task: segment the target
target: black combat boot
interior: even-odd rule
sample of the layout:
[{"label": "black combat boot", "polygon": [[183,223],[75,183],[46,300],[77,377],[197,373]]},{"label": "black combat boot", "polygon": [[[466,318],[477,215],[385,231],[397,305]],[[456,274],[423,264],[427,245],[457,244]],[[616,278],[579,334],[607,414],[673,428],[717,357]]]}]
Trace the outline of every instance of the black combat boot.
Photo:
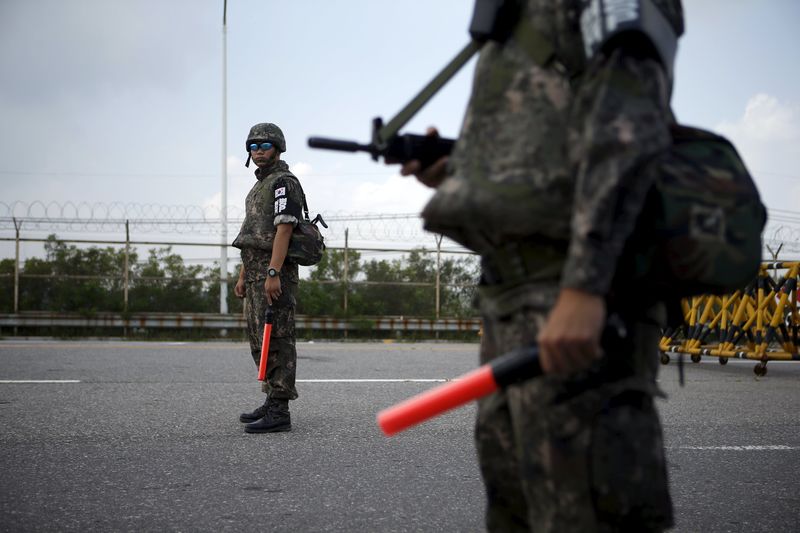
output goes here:
[{"label": "black combat boot", "polygon": [[257,421],[250,423],[245,426],[245,432],[250,433],[266,433],[291,431],[291,422],[287,399],[272,399],[268,402],[266,415]]},{"label": "black combat boot", "polygon": [[242,413],[239,417],[239,421],[243,423],[250,423],[258,420],[264,417],[267,413],[269,402],[269,398],[268,396],[263,405],[260,406],[253,411],[249,413]]}]

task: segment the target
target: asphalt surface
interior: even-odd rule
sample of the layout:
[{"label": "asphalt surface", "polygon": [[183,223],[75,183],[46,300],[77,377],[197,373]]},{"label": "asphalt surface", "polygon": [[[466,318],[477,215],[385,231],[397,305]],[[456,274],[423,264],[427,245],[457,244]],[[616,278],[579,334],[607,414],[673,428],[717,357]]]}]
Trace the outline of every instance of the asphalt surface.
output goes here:
[{"label": "asphalt surface", "polygon": [[[159,343],[28,341],[0,341],[0,531],[249,531],[304,532],[483,531],[484,497],[472,440],[473,406],[464,407],[391,438],[383,437],[374,421],[377,411],[437,384],[423,381],[343,381],[453,378],[476,365],[477,344],[299,343],[299,400],[291,404],[293,432],[268,435],[244,435],[237,415],[261,402],[255,369],[243,343]],[[712,361],[686,365],[686,386],[680,388],[676,364],[663,367],[660,382],[670,398],[659,401],[664,428],[677,524],[675,532],[800,532],[800,363],[769,363],[767,377],[755,379],[752,362],[731,361],[725,368]]]}]

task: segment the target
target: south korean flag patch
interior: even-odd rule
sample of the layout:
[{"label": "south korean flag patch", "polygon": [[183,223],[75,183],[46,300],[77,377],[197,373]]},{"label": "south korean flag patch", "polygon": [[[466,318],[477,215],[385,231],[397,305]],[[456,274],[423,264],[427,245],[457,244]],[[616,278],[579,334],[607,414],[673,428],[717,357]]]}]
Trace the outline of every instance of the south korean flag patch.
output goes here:
[{"label": "south korean flag patch", "polygon": [[275,189],[275,194],[274,213],[277,214],[281,213],[285,210],[287,205],[286,188],[287,187],[283,186]]},{"label": "south korean flag patch", "polygon": [[302,203],[297,202],[298,192],[302,199],[302,189],[299,188],[299,183],[293,183],[289,179],[281,178],[274,185],[274,206],[273,213],[278,224],[285,223],[295,223],[301,219],[302,215]]}]

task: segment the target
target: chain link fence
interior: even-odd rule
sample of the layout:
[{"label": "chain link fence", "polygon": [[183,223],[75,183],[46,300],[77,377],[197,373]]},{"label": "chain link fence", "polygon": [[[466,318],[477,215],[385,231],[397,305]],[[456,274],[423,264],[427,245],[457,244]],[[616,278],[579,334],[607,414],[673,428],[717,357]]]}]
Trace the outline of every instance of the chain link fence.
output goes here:
[{"label": "chain link fence", "polygon": [[[110,246],[125,258],[115,278],[87,273],[58,273],[58,279],[78,284],[102,279],[118,301],[120,312],[128,312],[135,308],[130,300],[131,292],[148,284],[177,287],[181,284],[194,284],[204,289],[206,301],[226,301],[222,313],[241,313],[241,304],[232,294],[239,252],[228,245],[243,221],[242,208],[229,205],[227,221],[223,224],[219,207],[120,203],[105,204],[42,202],[0,202],[0,257],[6,266],[0,274],[0,281],[7,290],[2,293],[6,312],[43,311],[20,306],[20,286],[24,283],[35,285],[55,278],[52,273],[39,273],[23,268],[26,259],[42,256],[49,236],[55,235],[59,241],[80,247]],[[304,285],[327,297],[327,304],[314,307],[314,314],[351,317],[358,301],[381,299],[395,301],[412,297],[425,299],[426,304],[414,308],[416,313],[432,318],[465,318],[478,272],[477,257],[455,243],[424,231],[418,214],[385,214],[322,212],[329,228],[323,231],[329,251],[348,264],[347,256],[354,254],[365,263],[391,263],[397,266],[414,254],[427,257],[427,275],[375,280],[348,269],[327,277],[313,276],[314,269],[301,268]],[[770,220],[764,234],[765,260],[797,260],[800,255],[800,213],[770,209]],[[201,265],[187,275],[151,276],[132,262],[135,255],[139,267],[152,260],[137,252],[143,247],[151,251],[168,249],[183,259],[187,265]],[[442,264],[450,265],[461,260],[462,270],[458,279],[443,279]],[[404,315],[410,306],[385,307],[387,314]],[[207,305],[204,312],[215,312]]]},{"label": "chain link fence", "polygon": [[[185,284],[194,284],[205,292],[206,300],[212,300],[214,291],[225,300],[224,312],[241,313],[241,302],[232,295],[239,261],[238,252],[213,237],[235,235],[242,222],[242,211],[229,207],[230,217],[224,227],[219,217],[219,210],[213,207],[122,204],[97,204],[0,202],[0,243],[7,245],[3,254],[5,267],[0,273],[0,282],[5,286],[3,312],[47,311],[47,302],[37,301],[24,305],[19,288],[57,281],[75,283],[99,282],[113,302],[102,304],[124,313],[143,309],[130,299],[135,296],[140,299],[146,285],[172,286],[176,291]],[[391,300],[423,299],[425,304],[414,306],[381,306],[385,313],[399,315],[413,307],[425,316],[433,318],[462,317],[471,312],[469,302],[477,277],[477,258],[467,250],[438,236],[423,232],[418,214],[362,214],[322,213],[330,228],[323,230],[329,252],[348,265],[348,255],[369,263],[391,262],[397,269],[413,254],[426,257],[424,272],[395,279],[371,280],[360,268],[345,268],[336,275],[314,276],[314,267],[301,269],[307,291],[325,292],[327,305],[305,305],[317,315],[348,316],[359,309],[353,302],[378,297]],[[26,265],[26,261],[46,254],[45,246],[53,241],[86,249],[99,246],[113,249],[122,262],[114,276],[80,272],[38,272]],[[187,265],[199,265],[203,267],[181,271],[189,275],[147,276],[145,267],[156,251],[168,251],[181,257]],[[149,259],[139,252],[143,246],[150,251]],[[458,263],[460,270],[454,279],[452,265]],[[200,312],[214,312],[207,304]],[[301,292],[300,311],[305,299]],[[443,277],[442,265],[449,267]],[[172,309],[179,313],[191,309]]]}]

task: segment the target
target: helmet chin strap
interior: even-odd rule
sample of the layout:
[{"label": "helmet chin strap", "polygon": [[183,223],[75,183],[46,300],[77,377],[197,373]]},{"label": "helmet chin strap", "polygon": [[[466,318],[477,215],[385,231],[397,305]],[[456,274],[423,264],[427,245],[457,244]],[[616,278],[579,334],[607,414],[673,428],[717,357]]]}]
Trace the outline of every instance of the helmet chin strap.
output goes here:
[{"label": "helmet chin strap", "polygon": [[[280,153],[276,150],[274,154],[270,157],[270,163],[267,168],[270,166],[274,165],[279,159]],[[248,152],[248,157],[245,166],[249,168],[249,166],[251,159],[251,154],[252,153]]]}]

